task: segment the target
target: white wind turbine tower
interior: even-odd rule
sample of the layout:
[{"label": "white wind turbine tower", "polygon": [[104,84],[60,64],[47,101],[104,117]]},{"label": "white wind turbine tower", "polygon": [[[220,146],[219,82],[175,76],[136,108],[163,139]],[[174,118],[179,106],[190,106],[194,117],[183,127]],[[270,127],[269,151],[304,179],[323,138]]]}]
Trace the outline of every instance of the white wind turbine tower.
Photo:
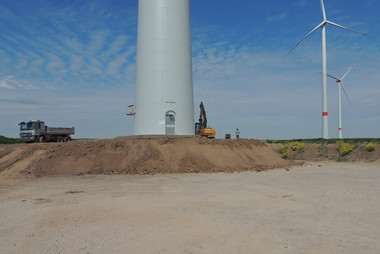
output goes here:
[{"label": "white wind turbine tower", "polygon": [[322,131],[322,136],[325,140],[329,138],[328,127],[328,114],[327,91],[327,61],[326,38],[326,25],[328,24],[356,33],[366,36],[368,35],[353,30],[343,26],[327,20],[326,13],[323,0],[320,0],[324,20],[308,34],[299,42],[296,45],[290,52],[291,52],[308,37],[315,31],[319,28],[322,28],[322,72],[323,80],[322,78],[323,84],[322,99],[323,103],[322,108],[322,124],[323,122]]},{"label": "white wind turbine tower", "polygon": [[340,79],[334,76],[327,74],[327,76],[331,78],[336,80],[336,83],[338,83],[339,91],[339,130],[339,139],[341,139],[343,138],[342,131],[342,103],[341,88],[343,88],[343,90],[349,103],[350,103],[350,101],[345,88],[344,85],[343,81],[344,79],[348,74],[355,66],[355,62]]}]

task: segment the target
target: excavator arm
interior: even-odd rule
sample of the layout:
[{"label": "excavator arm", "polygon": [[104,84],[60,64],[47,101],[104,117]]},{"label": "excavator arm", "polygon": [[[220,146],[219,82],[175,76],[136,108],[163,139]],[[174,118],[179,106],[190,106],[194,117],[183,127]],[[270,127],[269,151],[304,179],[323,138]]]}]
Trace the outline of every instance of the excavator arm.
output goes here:
[{"label": "excavator arm", "polygon": [[209,128],[208,129],[207,123],[207,119],[206,112],[202,101],[200,104],[200,110],[199,123],[196,123],[195,126],[195,134],[198,135],[211,138],[214,138],[216,133],[215,129]]},{"label": "excavator arm", "polygon": [[202,128],[207,128],[207,119],[206,112],[204,108],[203,102],[201,102],[200,105],[200,112],[199,123],[200,123]]}]

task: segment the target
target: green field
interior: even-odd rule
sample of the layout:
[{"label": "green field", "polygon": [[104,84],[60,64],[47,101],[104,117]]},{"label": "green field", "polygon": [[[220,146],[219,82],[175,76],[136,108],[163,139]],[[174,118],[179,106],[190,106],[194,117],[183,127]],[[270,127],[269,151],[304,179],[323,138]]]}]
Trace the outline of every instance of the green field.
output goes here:
[{"label": "green field", "polygon": [[19,140],[20,139],[12,138],[8,138],[4,136],[1,136],[0,134],[0,144],[9,144],[22,143],[24,143]]}]

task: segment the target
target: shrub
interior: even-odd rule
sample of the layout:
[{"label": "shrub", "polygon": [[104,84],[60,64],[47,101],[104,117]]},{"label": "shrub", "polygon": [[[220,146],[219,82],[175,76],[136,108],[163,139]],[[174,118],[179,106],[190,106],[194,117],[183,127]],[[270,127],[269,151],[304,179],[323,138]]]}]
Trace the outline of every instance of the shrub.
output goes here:
[{"label": "shrub", "polygon": [[376,148],[376,144],[372,142],[369,142],[366,146],[366,148],[368,152],[371,152],[375,151]]},{"label": "shrub", "polygon": [[296,141],[298,142],[293,142],[291,148],[293,151],[297,151],[298,150],[302,152],[305,150],[305,143],[301,142]]},{"label": "shrub", "polygon": [[338,146],[337,150],[338,148],[339,153],[343,156],[345,156],[351,153],[355,147],[353,144],[347,143],[343,141],[337,141],[336,144]]},{"label": "shrub", "polygon": [[289,155],[288,150],[289,149],[287,145],[281,145],[280,149],[279,150],[281,154],[281,157],[284,159],[286,159],[288,156]]},{"label": "shrub", "polygon": [[9,144],[22,143],[19,139],[13,138],[9,138],[4,136],[0,136],[0,144]]}]

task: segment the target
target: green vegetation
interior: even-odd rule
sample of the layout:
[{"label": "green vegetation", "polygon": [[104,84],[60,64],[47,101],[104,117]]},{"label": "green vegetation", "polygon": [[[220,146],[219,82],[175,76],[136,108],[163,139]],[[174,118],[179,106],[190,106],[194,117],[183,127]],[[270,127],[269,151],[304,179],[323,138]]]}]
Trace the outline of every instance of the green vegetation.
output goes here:
[{"label": "green vegetation", "polygon": [[365,138],[343,139],[319,139],[304,139],[282,140],[267,140],[267,143],[275,144],[282,158],[287,159],[320,160],[335,160],[338,162],[353,161],[361,159],[369,161],[378,159],[378,152],[368,155],[364,154],[373,152],[377,149],[380,142],[380,138]]},{"label": "green vegetation", "polygon": [[273,143],[286,144],[294,142],[301,142],[309,144],[336,144],[337,141],[342,141],[353,144],[367,143],[370,142],[376,143],[380,143],[380,138],[363,138],[343,139],[326,139],[319,138],[315,139],[303,139],[283,140],[267,140],[268,143]]},{"label": "green vegetation", "polygon": [[366,146],[366,148],[368,152],[372,152],[375,151],[376,147],[376,143],[372,142],[369,142]]},{"label": "green vegetation", "polygon": [[342,156],[345,156],[351,153],[355,147],[355,145],[350,143],[348,143],[340,140],[336,142],[337,147],[339,152]]},{"label": "green vegetation", "polygon": [[297,142],[293,142],[291,145],[291,149],[294,151],[304,152],[305,148],[305,144],[304,142],[300,142],[296,141]]},{"label": "green vegetation", "polygon": [[286,145],[282,145],[279,150],[281,154],[281,156],[284,160],[285,159],[288,157],[289,153],[289,147]]},{"label": "green vegetation", "polygon": [[8,144],[23,143],[18,139],[12,138],[8,138],[4,136],[0,136],[0,144]]}]

